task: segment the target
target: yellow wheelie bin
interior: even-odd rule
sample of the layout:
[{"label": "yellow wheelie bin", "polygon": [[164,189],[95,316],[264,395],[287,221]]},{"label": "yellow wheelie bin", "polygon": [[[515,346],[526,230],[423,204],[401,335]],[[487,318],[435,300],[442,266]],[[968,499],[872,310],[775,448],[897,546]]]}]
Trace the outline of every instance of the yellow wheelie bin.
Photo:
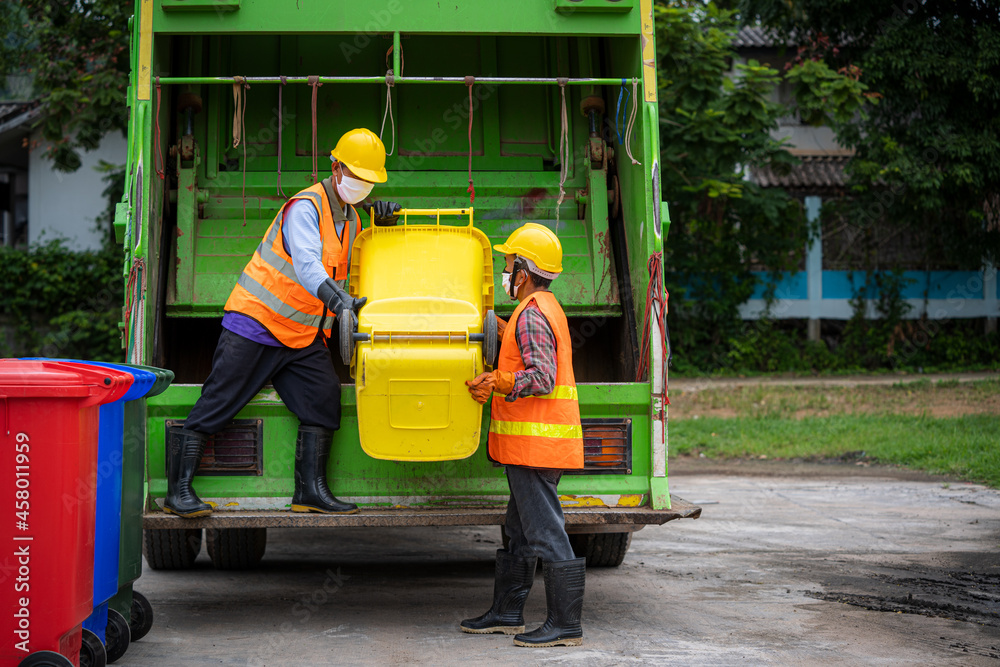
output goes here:
[{"label": "yellow wheelie bin", "polygon": [[[403,209],[397,226],[372,226],[358,235],[352,248],[349,294],[369,298],[356,319],[346,311],[339,316],[340,353],[355,379],[360,440],[363,450],[373,458],[404,461],[440,461],[466,458],[476,451],[480,440],[482,408],[471,396],[465,383],[495,363],[497,348],[497,322],[493,310],[493,270],[491,245],[487,236],[474,227],[473,209]],[[467,216],[461,225],[441,224],[442,216]]]}]

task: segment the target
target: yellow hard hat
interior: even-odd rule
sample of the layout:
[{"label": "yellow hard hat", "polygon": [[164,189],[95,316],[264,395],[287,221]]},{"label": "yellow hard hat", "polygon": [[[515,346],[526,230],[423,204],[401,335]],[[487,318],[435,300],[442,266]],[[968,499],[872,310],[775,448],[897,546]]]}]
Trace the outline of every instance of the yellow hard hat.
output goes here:
[{"label": "yellow hard hat", "polygon": [[346,132],[339,140],[336,146],[331,152],[332,158],[346,165],[355,175],[364,180],[376,183],[383,183],[387,181],[387,174],[385,168],[386,151],[383,143],[376,134],[365,128],[358,128]]},{"label": "yellow hard hat", "polygon": [[562,248],[558,237],[549,229],[543,225],[535,223],[526,223],[511,234],[505,243],[493,246],[496,251],[506,254],[515,254],[532,260],[537,267],[544,271],[557,274],[562,272]]}]

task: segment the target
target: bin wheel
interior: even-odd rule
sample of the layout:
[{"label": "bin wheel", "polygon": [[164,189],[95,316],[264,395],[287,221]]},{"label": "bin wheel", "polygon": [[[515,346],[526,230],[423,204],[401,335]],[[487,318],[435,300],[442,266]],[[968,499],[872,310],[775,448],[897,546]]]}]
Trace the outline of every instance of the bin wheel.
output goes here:
[{"label": "bin wheel", "polygon": [[229,529],[206,529],[206,544],[208,553],[216,569],[225,570],[242,570],[257,567],[265,553],[267,537],[267,528],[231,528]]},{"label": "bin wheel", "polygon": [[107,655],[105,647],[98,636],[87,628],[82,629],[82,637],[80,655],[80,667],[106,667],[107,663]]},{"label": "bin wheel", "polygon": [[484,319],[484,341],[483,348],[484,364],[488,366],[494,366],[495,364],[498,351],[498,323],[494,310],[488,310]]},{"label": "bin wheel", "polygon": [[73,662],[66,657],[58,653],[50,651],[38,651],[23,659],[18,665],[18,667],[74,667]]},{"label": "bin wheel", "polygon": [[342,310],[337,319],[339,323],[339,344],[341,359],[345,366],[350,367],[353,358],[355,345],[353,335],[355,332],[353,322],[352,312],[348,309]]},{"label": "bin wheel", "polygon": [[128,649],[131,640],[129,623],[120,613],[112,609],[108,609],[108,622],[106,628],[106,638],[105,647],[107,655],[107,663],[113,663],[122,657]]},{"label": "bin wheel", "polygon": [[133,591],[133,597],[130,612],[129,628],[130,628],[131,641],[138,641],[148,634],[153,624],[153,609],[149,601],[143,594]]},{"label": "bin wheel", "polygon": [[616,567],[620,566],[630,545],[632,532],[622,532],[620,533],[591,533],[569,534],[570,542],[576,557],[586,557],[586,566],[591,567]]},{"label": "bin wheel", "polygon": [[146,529],[144,532],[143,553],[150,567],[155,570],[169,570],[188,569],[192,567],[201,548],[202,538],[202,529]]}]

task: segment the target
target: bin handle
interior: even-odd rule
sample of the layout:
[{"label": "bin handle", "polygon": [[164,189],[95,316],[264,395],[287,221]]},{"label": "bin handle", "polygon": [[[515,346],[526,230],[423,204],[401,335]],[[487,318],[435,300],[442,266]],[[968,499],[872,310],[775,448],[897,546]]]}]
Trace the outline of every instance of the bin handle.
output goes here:
[{"label": "bin handle", "polygon": [[402,209],[398,212],[403,218],[403,222],[404,226],[408,224],[408,215],[423,216],[436,216],[436,225],[440,227],[440,220],[442,215],[468,215],[469,219],[468,227],[473,227],[473,207],[465,208],[443,209],[434,209],[428,208],[424,209],[416,208]]}]

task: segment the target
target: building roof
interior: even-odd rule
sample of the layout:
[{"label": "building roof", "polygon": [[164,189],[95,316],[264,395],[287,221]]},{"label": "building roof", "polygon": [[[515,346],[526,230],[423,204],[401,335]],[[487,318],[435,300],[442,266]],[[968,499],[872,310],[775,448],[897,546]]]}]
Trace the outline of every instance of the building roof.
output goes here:
[{"label": "building roof", "polygon": [[38,102],[9,102],[0,104],[0,138],[13,132],[26,133],[34,121],[41,117],[42,107]]},{"label": "building roof", "polygon": [[733,47],[738,48],[773,48],[791,46],[796,46],[796,41],[793,36],[783,40],[775,30],[758,26],[743,26],[738,31],[733,41]]},{"label": "building roof", "polygon": [[779,187],[799,191],[831,191],[843,188],[847,180],[845,168],[852,156],[844,154],[814,154],[810,155],[799,155],[801,162],[787,173],[779,173],[769,167],[751,169],[751,179],[763,187]]}]

